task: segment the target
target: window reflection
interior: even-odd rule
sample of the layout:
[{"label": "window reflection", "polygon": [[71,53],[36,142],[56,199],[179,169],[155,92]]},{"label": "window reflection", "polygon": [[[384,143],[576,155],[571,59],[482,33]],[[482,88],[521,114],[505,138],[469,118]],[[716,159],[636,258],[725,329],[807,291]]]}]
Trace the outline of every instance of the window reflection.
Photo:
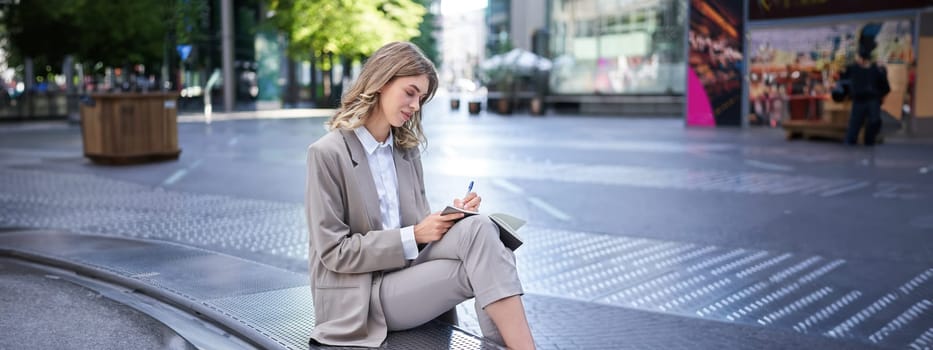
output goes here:
[{"label": "window reflection", "polygon": [[631,0],[602,1],[592,0],[554,0],[552,4],[550,28],[552,32],[551,43],[554,61],[550,84],[551,91],[558,94],[633,94],[656,93],[680,94],[684,92],[685,67],[683,47],[686,5],[684,1],[666,0],[637,1]]}]

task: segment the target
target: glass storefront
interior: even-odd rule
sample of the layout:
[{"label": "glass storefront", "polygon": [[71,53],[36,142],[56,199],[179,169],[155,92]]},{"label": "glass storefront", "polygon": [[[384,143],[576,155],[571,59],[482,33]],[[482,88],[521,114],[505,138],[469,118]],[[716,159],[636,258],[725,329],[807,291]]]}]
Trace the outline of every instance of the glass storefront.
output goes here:
[{"label": "glass storefront", "polygon": [[555,94],[683,94],[685,88],[684,27],[687,2],[675,0],[615,0],[609,1],[587,0],[552,0],[549,21],[554,66],[550,76],[550,90]]},{"label": "glass storefront", "polygon": [[785,119],[820,119],[824,109],[837,104],[824,98],[831,89],[843,68],[854,61],[858,40],[862,33],[871,32],[878,46],[873,53],[873,59],[886,67],[891,91],[884,100],[883,110],[890,116],[898,120],[902,118],[903,104],[909,104],[908,84],[912,64],[915,60],[914,47],[914,22],[907,18],[892,18],[881,20],[842,22],[814,25],[750,29],[749,68],[749,82],[750,124],[777,126]]}]

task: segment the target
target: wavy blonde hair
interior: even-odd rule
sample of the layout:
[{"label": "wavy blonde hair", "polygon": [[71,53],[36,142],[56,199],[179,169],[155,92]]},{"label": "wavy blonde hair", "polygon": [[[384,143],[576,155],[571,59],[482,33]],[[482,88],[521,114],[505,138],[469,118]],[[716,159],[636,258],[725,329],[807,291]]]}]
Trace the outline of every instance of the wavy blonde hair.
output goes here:
[{"label": "wavy blonde hair", "polygon": [[[381,47],[365,63],[359,76],[353,85],[342,96],[341,105],[336,114],[325,124],[329,130],[338,129],[354,129],[363,125],[372,112],[378,101],[380,89],[394,79],[400,77],[426,75],[429,83],[428,91],[421,102],[422,106],[434,96],[438,85],[437,73],[434,66],[415,45],[407,42],[392,42]],[[409,149],[427,143],[421,124],[421,108],[401,127],[392,127],[395,146],[405,149]]]}]

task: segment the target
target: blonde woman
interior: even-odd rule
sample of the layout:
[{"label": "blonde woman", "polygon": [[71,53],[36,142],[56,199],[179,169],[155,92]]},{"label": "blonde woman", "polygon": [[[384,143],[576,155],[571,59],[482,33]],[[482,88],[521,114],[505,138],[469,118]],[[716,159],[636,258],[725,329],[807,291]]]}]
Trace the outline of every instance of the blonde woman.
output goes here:
[{"label": "blonde woman", "polygon": [[[343,97],[340,109],[327,124],[331,131],[309,147],[306,203],[310,237],[309,262],[316,324],[312,334],[312,342],[330,345],[376,347],[381,345],[389,331],[410,329],[442,316],[455,320],[455,305],[474,297],[480,325],[485,337],[514,349],[533,349],[534,344],[521,299],[522,289],[516,270],[514,254],[498,240],[497,228],[487,217],[480,215],[462,219],[462,214],[431,213],[425,195],[419,146],[425,142],[421,124],[421,106],[432,98],[438,84],[435,68],[413,44],[397,42],[384,45],[367,61],[355,83]],[[452,200],[454,206],[477,211],[482,199],[471,191],[465,198]]]}]

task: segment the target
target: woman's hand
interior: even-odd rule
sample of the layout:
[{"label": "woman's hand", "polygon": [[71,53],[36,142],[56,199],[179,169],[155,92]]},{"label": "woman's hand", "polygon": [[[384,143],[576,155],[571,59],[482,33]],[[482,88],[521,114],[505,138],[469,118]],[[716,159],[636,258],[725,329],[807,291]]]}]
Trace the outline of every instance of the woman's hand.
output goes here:
[{"label": "woman's hand", "polygon": [[439,211],[431,214],[423,219],[420,223],[416,224],[414,228],[414,234],[416,243],[420,244],[424,243],[428,243],[439,240],[444,236],[452,225],[458,220],[463,218],[464,214],[460,213],[454,213],[445,215],[441,215]]},{"label": "woman's hand", "polygon": [[476,212],[479,211],[479,207],[482,200],[483,199],[474,192],[469,192],[465,198],[461,199],[454,199],[454,207],[467,210]]}]

